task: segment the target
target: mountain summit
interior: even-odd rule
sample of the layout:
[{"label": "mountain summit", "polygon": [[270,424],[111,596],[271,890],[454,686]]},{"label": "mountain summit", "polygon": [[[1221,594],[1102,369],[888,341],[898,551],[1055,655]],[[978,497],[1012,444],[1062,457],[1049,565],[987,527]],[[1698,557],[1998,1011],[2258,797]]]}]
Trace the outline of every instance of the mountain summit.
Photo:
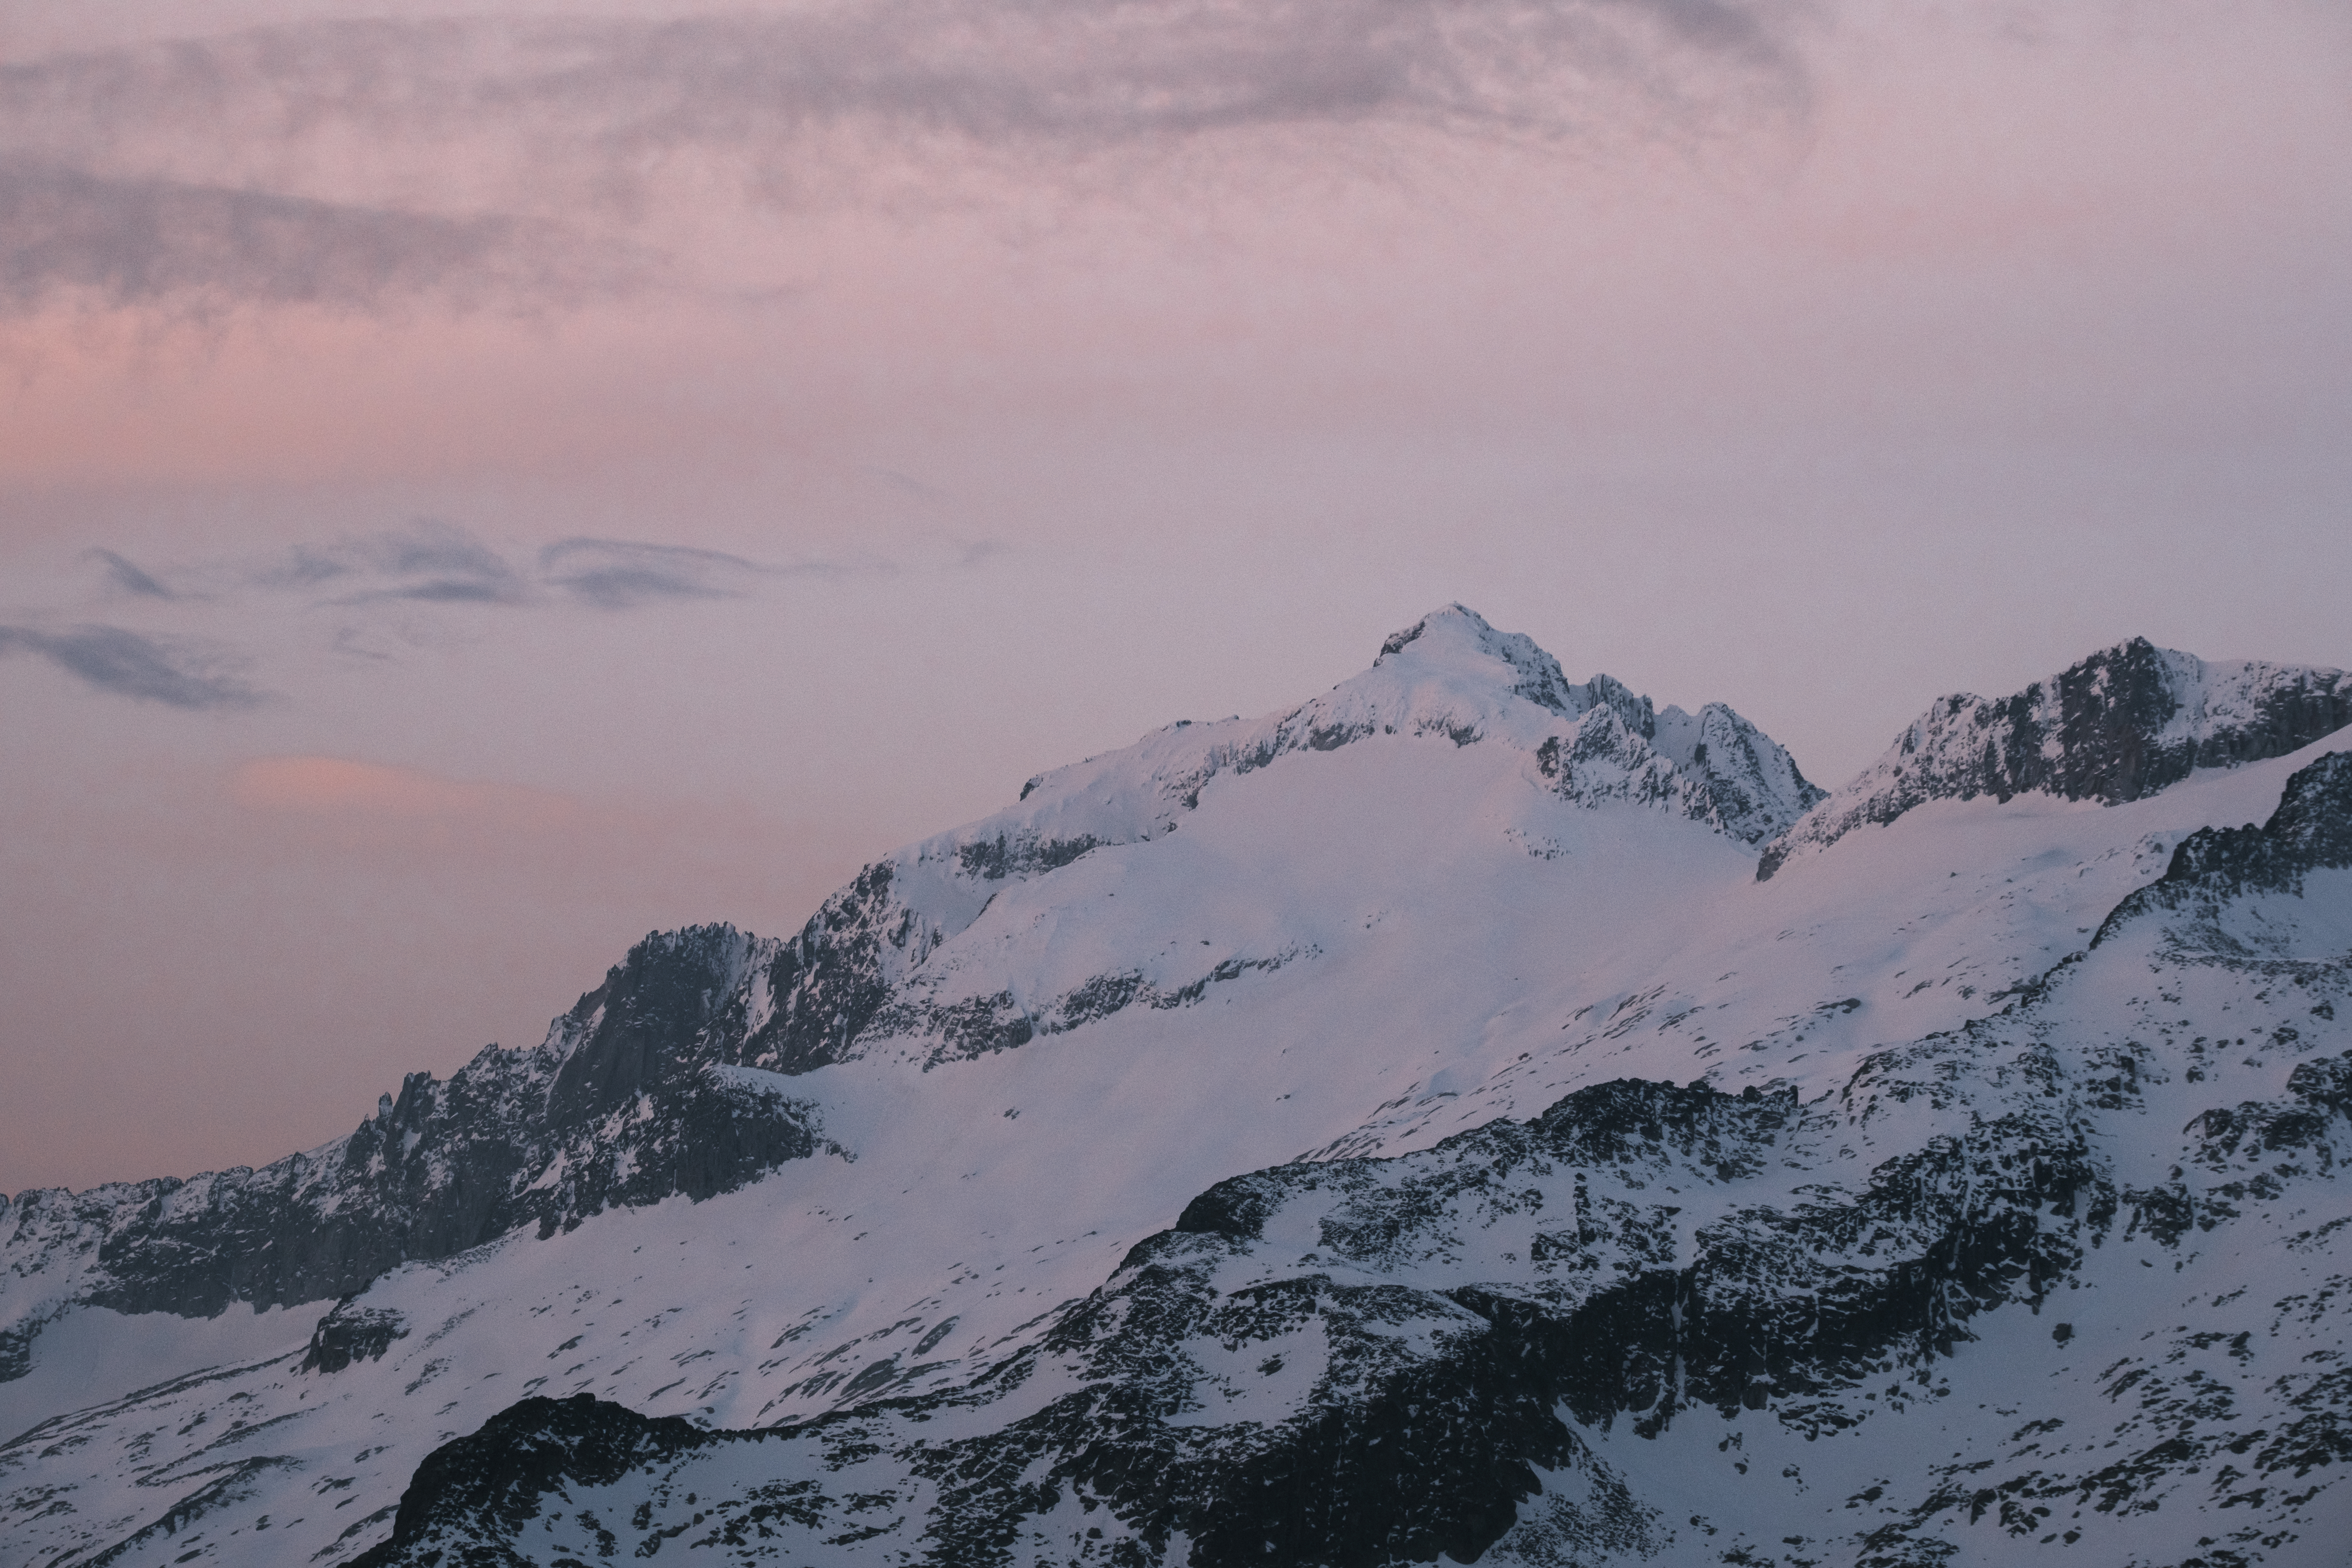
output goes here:
[{"label": "mountain summit", "polygon": [[562,1567],[680,1552],[712,1563],[1431,1564],[1931,1568],[2044,1558],[2107,1568],[2335,1568],[2352,1532],[2352,1399],[2341,1307],[2352,1286],[2352,784],[2343,676],[2120,646],[2004,701],[1945,699],[1867,773],[1826,799],[1780,747],[1725,706],[1663,710],[1607,675],[1575,682],[1536,644],[1452,605],[1389,637],[1362,674],[1276,715],[1173,726],[1032,781],[1003,812],[877,859],[784,939],[709,925],[646,937],[529,1050],[488,1049],[446,1082],[413,1073],[345,1138],[268,1166],[0,1202],[0,1560],[61,1568],[191,1563]]}]

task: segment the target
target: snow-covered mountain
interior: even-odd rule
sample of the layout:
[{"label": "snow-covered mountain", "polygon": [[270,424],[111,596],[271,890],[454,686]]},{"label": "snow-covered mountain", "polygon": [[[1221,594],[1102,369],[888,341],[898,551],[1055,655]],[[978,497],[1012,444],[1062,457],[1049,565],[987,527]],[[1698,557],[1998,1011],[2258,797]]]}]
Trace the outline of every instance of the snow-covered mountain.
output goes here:
[{"label": "snow-covered mountain", "polygon": [[2344,1361],[2352,1120],[2352,770],[2342,675],[2200,661],[2129,643],[2002,703],[1945,700],[1864,777],[1825,800],[1779,747],[1725,707],[1664,711],[1451,605],[1388,640],[1368,672],[1280,716],[1183,726],[1032,781],[1012,809],[871,865],[788,942],[707,928],[647,938],[530,1051],[488,1051],[446,1084],[415,1075],[349,1139],[259,1171],[20,1197],[1,1210],[0,1554],[6,1563],[587,1563],[679,1552],[725,1562],[1789,1563],[2338,1563],[2352,1532],[2352,1384]]},{"label": "snow-covered mountain", "polygon": [[[879,1049],[935,1063],[1024,1044],[1135,1005],[1160,1011],[1199,1005],[1213,986],[1321,952],[1323,931],[1312,921],[1244,933],[1229,885],[1202,886],[1200,857],[1167,845],[1146,859],[1122,925],[1097,909],[1066,933],[1014,911],[1053,907],[1073,879],[1026,889],[1090,852],[1163,841],[1199,809],[1203,790],[1299,752],[1328,752],[1378,736],[1441,736],[1458,748],[1485,741],[1543,792],[1582,805],[1622,800],[1680,815],[1750,843],[1784,829],[1820,796],[1782,750],[1725,706],[1660,712],[1606,675],[1571,685],[1549,654],[1455,605],[1389,638],[1370,670],[1322,697],[1265,721],[1173,725],[1132,747],[1031,780],[1016,807],[868,866],[787,942],[712,927],[649,935],[529,1052],[488,1048],[446,1084],[415,1073],[346,1140],[254,1170],[22,1196],[5,1216],[8,1254],[35,1283],[0,1282],[0,1380],[29,1368],[31,1341],[49,1315],[78,1304],[210,1316],[234,1301],[263,1308],[342,1296],[404,1261],[446,1258],[523,1227],[545,1235],[608,1207],[713,1195],[829,1146],[785,1078]],[[1156,931],[1188,902],[1202,904],[1202,929],[1231,929],[1230,941],[1162,942]]]},{"label": "snow-covered mountain", "polygon": [[2009,698],[1991,701],[1965,692],[1942,698],[1906,731],[1875,763],[1766,847],[1759,866],[1759,880],[1772,875],[1791,855],[1825,846],[1859,827],[1884,824],[1928,801],[2039,793],[2109,804],[2139,798],[2187,778],[2194,771],[2281,756],[2352,723],[2352,677],[2344,672],[2248,661],[2212,663],[2137,638],[2104,650]]}]

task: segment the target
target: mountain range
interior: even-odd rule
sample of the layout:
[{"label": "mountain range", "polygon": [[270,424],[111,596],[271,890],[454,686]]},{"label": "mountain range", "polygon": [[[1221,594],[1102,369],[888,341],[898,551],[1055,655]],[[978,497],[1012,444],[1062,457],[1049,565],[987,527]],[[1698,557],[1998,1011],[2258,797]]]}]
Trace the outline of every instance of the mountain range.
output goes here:
[{"label": "mountain range", "polygon": [[119,1563],[581,1564],[657,1555],[773,1563],[1769,1564],[2340,1564],[2352,1536],[2352,1363],[2345,1360],[2352,1119],[2352,676],[2120,644],[2006,699],[1940,698],[1863,774],[1830,794],[1731,708],[1661,709],[1606,675],[1577,684],[1538,646],[1453,605],[1386,639],[1366,672],[1282,714],[1168,727],[1128,748],[1034,777],[1003,812],[875,861],[786,938],[709,926],[647,935],[530,1049],[488,1048],[446,1081],[412,1073],[344,1138],[262,1167],[0,1198],[0,1561],[58,1568]]}]

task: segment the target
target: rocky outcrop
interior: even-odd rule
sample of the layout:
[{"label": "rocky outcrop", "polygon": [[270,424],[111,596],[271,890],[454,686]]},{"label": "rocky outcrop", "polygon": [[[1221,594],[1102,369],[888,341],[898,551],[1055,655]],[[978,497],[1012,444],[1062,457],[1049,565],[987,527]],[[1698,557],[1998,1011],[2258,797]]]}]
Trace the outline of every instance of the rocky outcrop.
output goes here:
[{"label": "rocky outcrop", "polygon": [[407,1321],[398,1312],[359,1307],[348,1297],[317,1323],[300,1366],[302,1370],[332,1373],[345,1369],[357,1360],[379,1360],[396,1340],[407,1337]]},{"label": "rocky outcrop", "polygon": [[2200,917],[2208,943],[2229,942],[2211,923],[2227,901],[2255,892],[2301,894],[2306,876],[2314,871],[2352,868],[2352,752],[2331,752],[2289,776],[2273,815],[2264,824],[2199,829],[2177,845],[2160,879],[2129,895],[2109,914],[2092,941],[2095,947],[2131,921],[2156,911],[2189,911]]},{"label": "rocky outcrop", "polygon": [[802,1073],[840,1058],[887,999],[896,979],[936,942],[937,933],[911,909],[893,897],[895,866],[887,860],[867,866],[848,886],[830,896],[793,941],[783,944],[766,961],[765,978],[772,1012],[747,1034],[738,1056],[740,1064],[787,1074]]},{"label": "rocky outcrop", "polygon": [[1712,703],[1696,718],[1671,708],[1659,715],[1645,698],[1636,705],[1611,703],[1591,709],[1566,736],[1548,739],[1536,750],[1538,770],[1563,799],[1585,805],[1621,803],[1666,811],[1704,823],[1742,842],[1754,843],[1783,831],[1826,794],[1805,779],[1787,752],[1726,706]]},{"label": "rocky outcrop", "polygon": [[2339,670],[2249,662],[2211,663],[2136,638],[2098,653],[2004,700],[1958,694],[1938,700],[1870,768],[1765,847],[1758,878],[1766,880],[1795,854],[1825,847],[1859,827],[1887,823],[1927,801],[1991,796],[2002,802],[2027,792],[2112,804],[2141,798],[2186,778],[2193,771],[2284,755],[2352,723],[2352,677]]},{"label": "rocky outcrop", "polygon": [[[506,1410],[478,1432],[436,1451],[421,1468],[396,1513],[393,1541],[354,1560],[352,1568],[394,1562],[397,1542],[422,1537],[442,1521],[453,1518],[496,1521],[480,1541],[460,1549],[463,1563],[520,1563],[530,1561],[509,1550],[501,1552],[488,1536],[517,1533],[539,1514],[544,1496],[564,1484],[609,1484],[648,1462],[657,1464],[706,1444],[708,1435],[682,1419],[647,1417],[584,1394],[567,1399],[530,1398]],[[611,1529],[585,1515],[592,1542],[600,1546],[617,1539]],[[625,1514],[613,1522],[627,1529]]]},{"label": "rocky outcrop", "polygon": [[414,1073],[344,1140],[260,1167],[90,1189],[27,1191],[0,1213],[0,1248],[12,1275],[0,1297],[9,1339],[0,1342],[0,1378],[23,1374],[40,1322],[77,1302],[134,1312],[213,1316],[235,1302],[265,1308],[347,1296],[403,1262],[446,1258],[520,1228],[548,1235],[609,1207],[644,1205],[677,1194],[702,1200],[826,1148],[812,1107],[782,1092],[787,1080],[733,1064],[743,1045],[728,1012],[761,943],[721,925],[647,937],[530,1051],[488,1048],[446,1081]]},{"label": "rocky outcrop", "polygon": [[1828,792],[1807,781],[1786,749],[1725,704],[1708,703],[1695,717],[1672,707],[1657,715],[1649,738],[1655,748],[1700,782],[1706,804],[1706,818],[1743,842],[1758,845],[1781,834],[1827,796]]}]

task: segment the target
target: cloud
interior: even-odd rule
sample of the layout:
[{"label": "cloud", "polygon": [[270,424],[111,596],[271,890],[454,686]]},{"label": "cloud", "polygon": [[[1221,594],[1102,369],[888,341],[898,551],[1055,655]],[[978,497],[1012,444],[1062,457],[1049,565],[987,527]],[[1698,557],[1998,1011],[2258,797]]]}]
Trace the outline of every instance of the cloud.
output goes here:
[{"label": "cloud", "polygon": [[783,567],[764,565],[736,556],[704,549],[623,541],[575,538],[551,544],[540,552],[542,581],[577,600],[602,609],[624,609],[665,600],[734,597],[749,591],[755,578],[772,575],[832,575],[848,569],[822,562]]},{"label": "cloud", "polygon": [[[417,647],[436,640],[435,617],[373,613],[437,606],[497,609],[579,606],[604,612],[747,597],[781,579],[833,579],[974,568],[1009,552],[997,541],[955,542],[938,558],[918,563],[871,556],[763,562],[709,548],[623,539],[574,536],[545,545],[521,565],[461,526],[422,518],[400,528],[325,542],[298,543],[266,555],[182,563],[170,584],[111,549],[87,550],[120,593],[222,611],[271,598],[301,609],[348,612],[331,644],[336,653],[384,662],[399,656],[383,639]],[[0,627],[0,651],[35,651],[106,688],[186,706],[230,706],[254,698],[232,679],[202,672],[186,654],[119,627],[88,628],[68,637],[26,628]]]},{"label": "cloud", "polygon": [[297,755],[257,758],[240,765],[230,777],[231,798],[248,809],[317,816],[385,819],[472,820],[504,827],[542,826],[565,824],[581,815],[581,806],[568,796],[518,785],[454,780],[415,768],[363,763],[335,757]]},{"label": "cloud", "polygon": [[563,794],[511,784],[446,777],[423,769],[320,755],[281,755],[255,758],[236,766],[226,783],[233,804],[268,823],[281,843],[396,857],[404,866],[459,855],[471,868],[499,861],[581,863],[617,840],[658,838],[657,825],[610,805],[593,806]]},{"label": "cloud", "polygon": [[256,586],[299,590],[330,589],[332,603],[353,605],[382,602],[478,605],[519,605],[530,598],[530,584],[503,557],[459,527],[433,520],[420,520],[405,527],[325,545],[299,545],[250,574]]},{"label": "cloud", "polygon": [[391,603],[517,606],[543,603],[550,595],[602,609],[625,609],[656,602],[740,596],[767,575],[823,574],[844,569],[820,563],[778,568],[709,549],[622,540],[572,538],[541,548],[534,572],[525,573],[468,531],[447,522],[422,519],[404,528],[330,543],[298,545],[246,574],[248,584],[267,590],[322,594],[326,603],[346,607]]},{"label": "cloud", "polygon": [[233,710],[254,707],[265,700],[262,693],[218,669],[218,659],[121,628],[105,626],[83,626],[66,632],[48,632],[30,627],[0,626],[0,655],[24,651],[43,658],[100,690],[186,710]]},{"label": "cloud", "polygon": [[[185,566],[179,575],[201,586],[201,593],[167,584],[115,551],[89,550],[118,590],[147,598],[227,605],[255,595],[298,599],[312,606],[352,610],[420,605],[525,607],[567,603],[611,612],[670,602],[738,598],[753,593],[768,580],[895,573],[908,568],[879,559],[765,563],[708,548],[621,539],[572,537],[541,547],[530,565],[520,565],[466,529],[446,521],[423,518],[398,528],[327,542],[299,543],[261,558],[219,560]],[[963,545],[947,566],[970,566],[1001,552],[1003,546],[984,542]],[[385,657],[357,646],[348,626],[337,645],[340,651]]]},{"label": "cloud", "polygon": [[567,58],[561,73],[527,68],[509,79],[541,111],[593,112],[613,145],[638,149],[693,142],[780,146],[816,127],[854,122],[904,133],[943,132],[983,144],[1043,143],[1061,151],[1216,130],[1390,119],[1463,130],[1497,127],[1567,132],[1583,126],[1601,89],[1633,83],[1659,104],[1717,93],[1722,71],[1784,77],[1792,68],[1765,7],[1717,0],[1279,0],[1242,7],[1213,0],[884,0],[779,16],[709,17],[540,35],[541,46],[559,38]]},{"label": "cloud", "polygon": [[22,312],[60,291],[84,292],[113,306],[157,301],[299,303],[347,308],[423,295],[470,296],[515,279],[537,230],[509,216],[447,216],[341,204],[299,196],[149,177],[107,177],[68,167],[0,166],[0,306]]},{"label": "cloud", "polygon": [[86,552],[87,556],[103,563],[110,580],[118,589],[139,596],[168,600],[180,596],[156,578],[117,552],[101,548],[95,548]]},{"label": "cloud", "polygon": [[1000,541],[983,539],[961,544],[957,547],[952,564],[958,567],[974,567],[1002,557],[1016,553],[1016,547]]},{"label": "cloud", "polygon": [[938,172],[965,152],[1010,158],[1027,177],[1063,180],[1097,153],[1171,149],[1205,135],[1412,125],[1453,135],[1619,140],[1788,111],[1804,100],[1804,74],[1792,47],[1801,0],[834,0],[780,13],[649,18],[316,22],[134,47],[58,55],[0,67],[0,140],[21,161],[0,172],[0,303],[22,310],[58,289],[87,289],[120,302],[186,295],[359,306],[394,297],[544,290],[561,270],[578,288],[614,288],[641,275],[610,259],[667,179],[719,172],[757,200],[865,199],[876,147]]}]

